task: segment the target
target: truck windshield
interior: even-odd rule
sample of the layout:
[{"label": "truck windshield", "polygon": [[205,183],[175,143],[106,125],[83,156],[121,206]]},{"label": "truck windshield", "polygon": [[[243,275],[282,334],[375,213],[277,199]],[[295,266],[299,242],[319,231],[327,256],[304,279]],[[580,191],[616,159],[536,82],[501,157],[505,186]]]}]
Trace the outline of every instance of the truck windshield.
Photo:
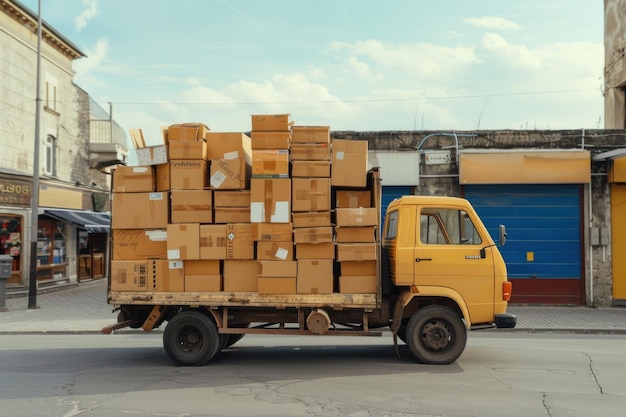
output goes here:
[{"label": "truck windshield", "polygon": [[429,208],[422,210],[420,217],[420,240],[422,244],[462,244],[477,245],[482,243],[482,240],[466,211],[446,208]]}]

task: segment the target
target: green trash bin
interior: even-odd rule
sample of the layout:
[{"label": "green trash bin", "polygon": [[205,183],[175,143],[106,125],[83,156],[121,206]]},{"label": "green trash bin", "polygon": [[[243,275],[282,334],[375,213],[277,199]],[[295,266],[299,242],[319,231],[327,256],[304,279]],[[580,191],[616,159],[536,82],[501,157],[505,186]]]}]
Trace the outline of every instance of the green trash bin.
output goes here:
[{"label": "green trash bin", "polygon": [[8,310],[6,306],[6,284],[7,280],[11,277],[12,271],[12,264],[13,260],[12,256],[2,254],[0,257],[0,312]]}]

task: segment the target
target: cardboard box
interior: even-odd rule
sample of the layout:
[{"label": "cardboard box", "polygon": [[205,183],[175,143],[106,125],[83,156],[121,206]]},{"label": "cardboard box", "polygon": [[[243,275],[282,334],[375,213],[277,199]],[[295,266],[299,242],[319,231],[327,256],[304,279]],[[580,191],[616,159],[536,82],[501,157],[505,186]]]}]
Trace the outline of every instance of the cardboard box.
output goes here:
[{"label": "cardboard box", "polygon": [[164,164],[168,162],[167,145],[159,145],[140,148],[136,148],[137,160],[139,166],[152,165]]},{"label": "cardboard box", "polygon": [[291,223],[255,223],[253,226],[254,233],[253,240],[258,241],[293,241],[293,228]]},{"label": "cardboard box", "polygon": [[249,206],[245,208],[239,207],[216,207],[214,210],[214,223],[224,224],[227,223],[244,223],[250,221],[250,208]]},{"label": "cardboard box", "polygon": [[269,178],[285,178],[289,177],[289,150],[285,149],[273,150],[264,149],[260,150],[252,150],[252,177]]},{"label": "cardboard box", "polygon": [[339,276],[339,292],[346,294],[375,294],[377,291],[377,279],[375,275],[373,276]]},{"label": "cardboard box", "polygon": [[292,178],[292,212],[327,211],[331,208],[330,180],[325,178]]},{"label": "cardboard box", "polygon": [[199,229],[200,239],[200,253],[199,258],[203,260],[218,260],[227,258],[227,250],[228,244],[227,233],[227,229],[226,225],[200,225]]},{"label": "cardboard box", "polygon": [[330,143],[330,126],[292,126],[291,132],[292,134],[292,143],[323,143],[327,144]]},{"label": "cardboard box", "polygon": [[287,178],[252,178],[250,187],[251,189],[251,212],[250,221],[256,223],[289,223],[291,220],[291,179]]},{"label": "cardboard box", "polygon": [[372,207],[371,200],[371,192],[367,190],[363,191],[357,190],[337,190],[335,194],[336,198],[336,208],[367,208]]},{"label": "cardboard box", "polygon": [[294,261],[282,261],[268,260],[260,261],[261,265],[261,272],[260,276],[265,277],[297,277],[298,262]]},{"label": "cardboard box", "polygon": [[278,242],[264,241],[259,241],[257,244],[257,260],[290,261],[294,259],[294,245],[293,241]]},{"label": "cardboard box", "polygon": [[257,292],[258,288],[258,278],[261,272],[261,263],[255,260],[225,260],[223,263],[224,270],[223,275],[224,292]]},{"label": "cardboard box", "polygon": [[335,241],[339,243],[346,243],[350,242],[357,243],[371,243],[376,242],[375,236],[376,230],[376,226],[366,226],[362,227],[335,227]]},{"label": "cardboard box", "polygon": [[236,190],[232,191],[228,190],[217,190],[213,192],[213,203],[214,207],[244,207],[249,209],[251,200],[249,190]]},{"label": "cardboard box", "polygon": [[207,185],[207,161],[201,160],[170,160],[170,175],[171,189],[176,190],[203,190]]},{"label": "cardboard box", "polygon": [[212,198],[212,190],[173,190],[171,193],[171,223],[213,223]]},{"label": "cardboard box", "polygon": [[336,246],[337,251],[336,260],[340,262],[347,261],[354,261],[377,260],[377,243],[337,243]]},{"label": "cardboard box", "polygon": [[162,192],[171,190],[171,179],[169,162],[165,164],[155,165],[156,177],[156,192]]},{"label": "cardboard box", "polygon": [[258,277],[258,292],[261,294],[296,294],[296,277]]},{"label": "cardboard box", "polygon": [[220,270],[220,261],[216,260],[189,260],[184,262],[184,287],[186,292],[218,292],[222,290],[222,278]]},{"label": "cardboard box", "polygon": [[182,260],[148,260],[148,290],[163,292],[180,292],[184,291],[184,268]]},{"label": "cardboard box", "polygon": [[167,229],[167,251],[168,259],[173,260],[179,259],[182,260],[189,260],[200,259],[200,225],[197,223],[184,223],[180,224],[168,224]]},{"label": "cardboard box", "polygon": [[307,259],[335,259],[335,245],[332,241],[328,243],[300,243],[296,244],[296,260]]},{"label": "cardboard box", "polygon": [[340,276],[376,276],[377,272],[377,261],[373,260],[367,261],[345,261],[339,263],[340,267]]},{"label": "cardboard box", "polygon": [[332,140],[331,184],[335,186],[366,187],[367,181],[368,142],[363,140]]},{"label": "cardboard box", "polygon": [[295,178],[298,177],[307,177],[326,178],[330,178],[331,168],[330,161],[298,161],[292,160],[292,167],[291,176]]},{"label": "cardboard box", "polygon": [[336,226],[377,226],[379,222],[377,208],[338,208],[335,210],[336,220]]},{"label": "cardboard box", "polygon": [[232,223],[226,225],[227,249],[226,259],[249,260],[254,258],[253,224],[247,223]]},{"label": "cardboard box", "polygon": [[167,233],[166,229],[114,229],[112,232],[112,260],[146,260],[150,258],[155,259],[167,259]]},{"label": "cardboard box", "polygon": [[113,193],[111,211],[112,229],[161,229],[166,228],[169,220],[169,192],[156,192],[152,193]]},{"label": "cardboard box", "polygon": [[137,261],[113,260],[111,263],[111,291],[147,291],[147,261]]},{"label": "cardboard box", "polygon": [[203,138],[202,140],[189,141],[181,140],[170,140],[168,143],[169,158],[173,160],[182,159],[192,159],[207,160],[207,145]]},{"label": "cardboard box", "polygon": [[305,243],[324,243],[333,242],[333,228],[329,226],[330,227],[314,227],[298,228],[294,229],[294,241],[296,244]]},{"label": "cardboard box", "polygon": [[252,131],[288,131],[293,123],[289,121],[290,114],[273,114],[271,115],[252,115],[251,117],[252,125]]},{"label": "cardboard box", "polygon": [[239,190],[247,188],[248,183],[247,179],[248,177],[249,167],[243,159],[215,159],[211,161],[209,182],[211,189],[216,190],[220,189],[225,190],[231,189],[234,190]]},{"label": "cardboard box", "polygon": [[327,144],[313,144],[293,143],[291,146],[291,160],[310,161],[327,161],[331,160],[331,147]]},{"label": "cardboard box", "polygon": [[201,123],[185,123],[181,124],[175,124],[168,127],[167,133],[167,137],[168,141],[196,141],[203,140],[205,136],[210,129],[205,125]]},{"label": "cardboard box", "polygon": [[244,159],[249,165],[251,162],[251,138],[245,134],[240,132],[209,132],[205,135],[207,143],[207,159],[211,160],[216,159]]},{"label": "cardboard box", "polygon": [[306,212],[292,213],[293,224],[294,228],[313,227],[318,227],[331,226],[331,215],[330,211],[323,211],[319,212]]},{"label": "cardboard box", "polygon": [[151,192],[155,191],[156,182],[154,166],[119,166],[114,170],[113,177],[113,192]]},{"label": "cardboard box", "polygon": [[252,131],[250,135],[251,137],[252,149],[288,149],[290,141],[291,135],[289,131]]},{"label": "cardboard box", "polygon": [[333,267],[333,260],[329,259],[302,259],[297,261],[298,265],[297,286],[297,293],[302,294],[325,294],[332,293],[334,288]]}]

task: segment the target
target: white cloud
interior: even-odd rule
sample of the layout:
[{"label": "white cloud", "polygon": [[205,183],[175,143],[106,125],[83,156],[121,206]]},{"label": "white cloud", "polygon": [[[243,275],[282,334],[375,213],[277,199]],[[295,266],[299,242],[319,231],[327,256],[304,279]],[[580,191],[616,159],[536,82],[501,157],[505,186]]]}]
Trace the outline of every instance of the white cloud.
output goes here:
[{"label": "white cloud", "polygon": [[470,25],[483,28],[499,30],[519,30],[521,26],[507,19],[491,16],[484,16],[479,18],[469,18],[463,19],[463,22]]},{"label": "white cloud", "polygon": [[503,58],[507,60],[512,66],[536,69],[540,68],[542,65],[542,61],[535,53],[525,46],[510,44],[503,36],[493,33],[488,33],[483,36],[482,43],[482,47],[501,56]]},{"label": "white cloud", "polygon": [[355,56],[351,56],[346,59],[347,63],[356,75],[367,80],[374,81],[380,81],[384,79],[384,75],[378,72],[373,72],[369,65],[365,62],[361,61]]},{"label": "white cloud", "polygon": [[93,49],[85,48],[87,57],[74,62],[74,68],[76,72],[75,79],[78,81],[87,74],[93,70],[100,67],[106,58],[109,50],[109,44],[107,38],[100,38],[96,43]]},{"label": "white cloud", "polygon": [[75,22],[75,27],[77,31],[80,31],[87,26],[87,21],[94,17],[98,15],[98,5],[97,0],[83,0],[83,4],[86,8],[82,11],[80,15],[76,17]]}]

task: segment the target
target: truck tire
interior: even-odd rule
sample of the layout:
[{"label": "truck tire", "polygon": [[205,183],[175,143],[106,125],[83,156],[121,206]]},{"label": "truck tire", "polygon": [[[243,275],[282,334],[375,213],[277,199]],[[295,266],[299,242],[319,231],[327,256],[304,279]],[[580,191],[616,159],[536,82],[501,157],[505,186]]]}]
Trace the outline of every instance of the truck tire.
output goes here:
[{"label": "truck tire", "polygon": [[412,354],[419,362],[427,364],[448,364],[456,360],[461,354],[465,348],[467,336],[466,328],[460,317],[447,307],[436,305],[432,305],[420,309],[414,313],[407,324],[406,337],[407,344]]},{"label": "truck tire", "polygon": [[177,314],[170,320],[165,328],[163,335],[163,343],[166,354],[174,363],[184,366],[202,366],[209,362],[216,354],[220,347],[220,339],[216,325],[213,320],[204,314],[197,311],[184,311]]}]

